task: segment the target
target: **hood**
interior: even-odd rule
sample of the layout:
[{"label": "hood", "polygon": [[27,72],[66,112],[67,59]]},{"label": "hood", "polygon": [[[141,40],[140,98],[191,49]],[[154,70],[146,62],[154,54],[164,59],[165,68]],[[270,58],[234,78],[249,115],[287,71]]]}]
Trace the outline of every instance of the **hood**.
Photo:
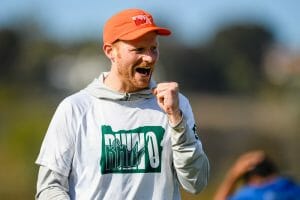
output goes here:
[{"label": "hood", "polygon": [[108,74],[108,72],[103,72],[99,77],[99,78],[94,79],[84,90],[93,96],[100,99],[104,99],[118,101],[131,101],[141,99],[148,99],[153,97],[152,90],[152,89],[156,87],[156,85],[155,81],[151,80],[149,87],[149,88],[137,92],[131,93],[122,93],[111,89],[104,84],[104,79]]}]

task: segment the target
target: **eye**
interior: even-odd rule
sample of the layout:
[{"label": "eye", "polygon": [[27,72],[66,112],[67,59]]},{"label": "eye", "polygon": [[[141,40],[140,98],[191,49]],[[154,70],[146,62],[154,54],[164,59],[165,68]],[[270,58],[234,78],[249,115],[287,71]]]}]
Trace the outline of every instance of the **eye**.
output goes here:
[{"label": "eye", "polygon": [[151,50],[151,52],[157,52],[158,49],[157,46],[154,46],[150,48]]},{"label": "eye", "polygon": [[138,48],[136,48],[132,50],[136,52],[138,53],[141,53],[146,49],[142,47]]}]

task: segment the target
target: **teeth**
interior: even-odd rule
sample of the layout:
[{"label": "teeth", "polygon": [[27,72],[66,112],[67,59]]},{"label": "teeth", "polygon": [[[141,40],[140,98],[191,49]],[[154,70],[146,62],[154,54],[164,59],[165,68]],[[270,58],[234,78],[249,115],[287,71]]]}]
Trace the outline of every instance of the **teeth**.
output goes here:
[{"label": "teeth", "polygon": [[149,69],[151,68],[147,66],[139,66],[136,68]]}]

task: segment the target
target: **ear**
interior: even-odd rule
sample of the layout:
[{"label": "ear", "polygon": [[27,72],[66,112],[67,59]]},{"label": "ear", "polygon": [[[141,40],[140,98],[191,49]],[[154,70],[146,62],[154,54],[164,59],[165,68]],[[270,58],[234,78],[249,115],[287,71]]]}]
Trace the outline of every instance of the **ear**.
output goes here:
[{"label": "ear", "polygon": [[113,62],[115,60],[114,49],[113,45],[108,43],[104,43],[103,46],[103,50],[106,56]]}]

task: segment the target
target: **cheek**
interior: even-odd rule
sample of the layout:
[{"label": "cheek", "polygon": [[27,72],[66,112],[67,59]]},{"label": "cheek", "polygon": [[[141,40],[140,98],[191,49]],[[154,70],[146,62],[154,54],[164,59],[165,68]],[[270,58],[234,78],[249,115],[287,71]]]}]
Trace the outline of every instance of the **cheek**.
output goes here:
[{"label": "cheek", "polygon": [[157,51],[152,53],[152,58],[153,64],[156,63],[156,62],[159,58],[159,52]]},{"label": "cheek", "polygon": [[118,59],[122,59],[122,56],[120,52],[117,52],[116,56]]},{"label": "cheek", "polygon": [[126,53],[128,54],[123,54],[119,52],[117,55],[118,60],[121,62],[125,64],[129,64],[133,62],[134,62],[135,58],[135,57],[130,54]]}]

